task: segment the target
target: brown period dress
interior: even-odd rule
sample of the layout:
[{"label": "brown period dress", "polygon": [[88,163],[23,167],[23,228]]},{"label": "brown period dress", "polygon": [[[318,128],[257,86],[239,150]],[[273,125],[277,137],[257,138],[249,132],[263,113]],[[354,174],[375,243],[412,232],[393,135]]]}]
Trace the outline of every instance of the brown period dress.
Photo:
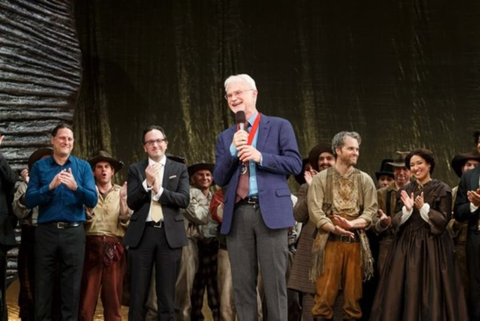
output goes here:
[{"label": "brown period dress", "polygon": [[446,320],[468,320],[468,314],[462,285],[454,252],[454,244],[446,230],[446,226],[451,217],[451,205],[452,201],[451,190],[445,183],[437,180],[432,180],[423,187],[416,182],[412,182],[404,188],[409,195],[413,192],[417,197],[423,190],[425,202],[430,205],[429,218],[428,223],[423,220],[418,209],[414,208],[413,213],[405,223],[400,226],[401,210],[403,204],[398,193],[397,213],[393,217],[392,223],[397,233],[386,260],[385,267],[381,275],[371,313],[370,320],[394,321],[399,320],[423,320],[427,321]]}]

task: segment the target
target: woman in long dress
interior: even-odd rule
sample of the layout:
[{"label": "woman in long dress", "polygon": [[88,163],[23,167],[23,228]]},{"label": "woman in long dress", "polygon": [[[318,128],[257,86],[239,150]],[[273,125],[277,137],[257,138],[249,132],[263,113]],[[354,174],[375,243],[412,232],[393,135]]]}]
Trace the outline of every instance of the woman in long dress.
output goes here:
[{"label": "woman in long dress", "polygon": [[382,273],[372,309],[370,320],[426,320],[430,321],[441,320],[468,320],[468,314],[463,290],[454,253],[454,245],[445,228],[451,217],[452,196],[450,187],[438,180],[430,178],[435,166],[435,160],[431,151],[424,149],[415,149],[406,158],[406,167],[410,169],[416,180],[405,186],[397,195],[397,212],[392,219],[393,226],[397,232],[396,238],[390,249],[384,269]]}]

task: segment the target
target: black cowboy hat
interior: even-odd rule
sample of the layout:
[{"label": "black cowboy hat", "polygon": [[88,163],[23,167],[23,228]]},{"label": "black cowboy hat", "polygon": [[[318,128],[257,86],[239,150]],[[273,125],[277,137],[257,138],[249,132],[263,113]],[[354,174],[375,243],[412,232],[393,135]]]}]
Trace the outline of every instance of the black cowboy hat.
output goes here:
[{"label": "black cowboy hat", "polygon": [[49,156],[53,154],[53,149],[49,147],[43,147],[34,151],[30,156],[28,160],[28,167],[29,171],[30,171],[34,163],[39,160],[45,156]]},{"label": "black cowboy hat", "polygon": [[454,171],[459,178],[462,176],[462,168],[468,159],[469,160],[476,160],[480,162],[480,154],[477,152],[472,152],[468,153],[465,153],[459,154],[454,157],[451,162],[451,166]]},{"label": "black cowboy hat", "polygon": [[306,183],[305,176],[304,178],[305,165],[309,163],[309,158],[304,158],[302,161],[302,170],[300,174],[294,176],[295,179],[299,185],[302,185]]},{"label": "black cowboy hat", "polygon": [[380,176],[386,175],[391,177],[394,178],[394,176],[392,167],[393,166],[389,164],[394,161],[392,160],[394,159],[383,159],[382,162],[380,170],[374,174],[376,175],[376,179],[379,180]]},{"label": "black cowboy hat", "polygon": [[171,155],[173,154],[166,153],[166,157],[171,160],[179,163],[186,164],[187,161],[185,157],[181,156]]},{"label": "black cowboy hat", "polygon": [[98,153],[89,160],[88,161],[93,169],[94,168],[96,163],[101,162],[107,162],[114,168],[115,172],[116,173],[122,169],[124,165],[124,163],[115,159],[107,152],[101,149]]}]

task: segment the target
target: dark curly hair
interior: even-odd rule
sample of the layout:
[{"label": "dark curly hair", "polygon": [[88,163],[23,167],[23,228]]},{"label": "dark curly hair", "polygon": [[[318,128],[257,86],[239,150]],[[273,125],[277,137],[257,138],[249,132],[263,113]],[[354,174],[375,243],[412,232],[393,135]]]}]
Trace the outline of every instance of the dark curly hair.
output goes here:
[{"label": "dark curly hair", "polygon": [[412,151],[406,156],[405,161],[405,165],[410,171],[410,161],[413,156],[419,156],[424,159],[426,163],[430,165],[430,171],[429,169],[430,174],[432,174],[435,167],[435,161],[433,152],[427,149],[423,148],[419,148]]}]

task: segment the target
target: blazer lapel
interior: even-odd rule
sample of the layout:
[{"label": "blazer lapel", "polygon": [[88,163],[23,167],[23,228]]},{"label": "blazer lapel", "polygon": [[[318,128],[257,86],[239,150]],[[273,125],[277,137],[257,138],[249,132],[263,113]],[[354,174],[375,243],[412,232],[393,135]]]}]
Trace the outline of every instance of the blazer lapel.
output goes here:
[{"label": "blazer lapel", "polygon": [[264,149],[269,133],[271,127],[270,127],[269,123],[270,121],[268,117],[262,114],[261,116],[258,133],[258,137],[256,149],[260,151]]},{"label": "blazer lapel", "polygon": [[172,165],[171,160],[167,158],[165,165],[163,178],[162,183],[162,187],[166,188],[168,184],[169,178],[171,176],[172,170]]},{"label": "blazer lapel", "polygon": [[141,164],[139,173],[141,181],[142,183],[146,178],[145,171],[148,165],[148,160],[149,159],[145,160],[143,164]]}]

